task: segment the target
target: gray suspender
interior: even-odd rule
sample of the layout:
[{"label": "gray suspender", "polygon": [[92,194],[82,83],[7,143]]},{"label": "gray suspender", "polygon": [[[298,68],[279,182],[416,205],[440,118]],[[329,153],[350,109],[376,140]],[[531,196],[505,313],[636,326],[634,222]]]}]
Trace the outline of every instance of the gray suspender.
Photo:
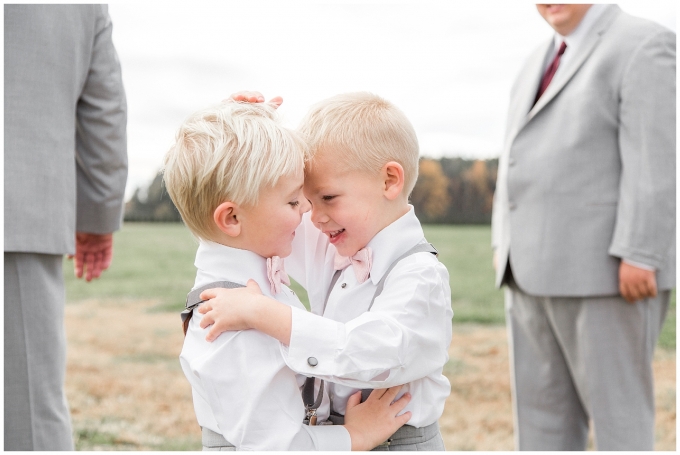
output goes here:
[{"label": "gray suspender", "polygon": [[185,336],[187,331],[190,320],[193,314],[193,309],[203,302],[200,298],[201,293],[206,290],[216,288],[228,288],[226,289],[245,287],[244,285],[228,281],[216,281],[218,282],[213,282],[193,290],[187,295],[185,306],[185,310],[180,313]]},{"label": "gray suspender", "polygon": [[[187,331],[189,322],[193,314],[193,310],[204,301],[200,297],[201,293],[206,290],[216,288],[225,288],[229,289],[245,287],[244,285],[228,281],[218,281],[207,284],[191,291],[187,296],[185,310],[181,312],[181,317],[185,336]],[[317,419],[316,412],[322,401],[324,389],[324,381],[321,381],[320,387],[316,399],[314,399],[314,382],[315,378],[309,376],[304,383],[302,391],[302,396],[306,411],[306,415],[303,423],[311,425],[315,425]],[[228,447],[231,445],[226,445],[223,447]],[[227,444],[230,443],[223,441]]]},{"label": "gray suspender", "polygon": [[[428,252],[438,256],[438,252],[432,244],[428,243],[419,243],[392,262],[378,283],[375,292],[367,310],[365,311],[370,311],[376,298],[382,293],[386,279],[393,268],[403,259],[413,254],[421,252]],[[330,294],[340,276],[341,270],[337,270],[332,279],[326,297],[322,311],[322,315],[325,310]],[[369,396],[373,389],[361,389],[362,395],[361,401],[364,402]]]},{"label": "gray suspender", "polygon": [[[377,285],[376,290],[367,310],[365,311],[370,311],[376,298],[382,293],[385,281],[392,269],[403,259],[413,254],[421,252],[428,252],[438,256],[438,252],[431,243],[419,243],[405,253],[394,261],[392,263],[388,268]],[[336,271],[331,281],[326,297],[322,311],[322,315],[325,310],[330,294],[341,274],[341,270],[336,270]]]}]

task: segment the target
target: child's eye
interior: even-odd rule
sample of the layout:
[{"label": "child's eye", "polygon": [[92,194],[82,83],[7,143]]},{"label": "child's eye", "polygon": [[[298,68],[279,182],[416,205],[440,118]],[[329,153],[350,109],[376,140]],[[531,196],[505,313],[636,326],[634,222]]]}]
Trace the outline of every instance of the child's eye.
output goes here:
[{"label": "child's eye", "polygon": [[300,201],[292,201],[294,202],[289,202],[289,206],[290,205],[293,207],[298,207],[300,203],[298,202]]},{"label": "child's eye", "polygon": [[322,200],[327,201],[329,201],[335,198],[337,196],[331,195],[324,195],[326,196],[322,196]]}]

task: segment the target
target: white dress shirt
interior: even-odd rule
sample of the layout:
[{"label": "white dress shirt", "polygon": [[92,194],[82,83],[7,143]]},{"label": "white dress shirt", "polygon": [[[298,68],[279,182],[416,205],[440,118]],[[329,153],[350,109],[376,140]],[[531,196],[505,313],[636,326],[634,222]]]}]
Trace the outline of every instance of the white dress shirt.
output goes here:
[{"label": "white dress shirt", "polygon": [[[180,358],[182,368],[191,385],[195,410],[199,425],[221,434],[239,450],[351,450],[350,436],[344,427],[331,425],[309,426],[302,424],[305,412],[300,390],[305,378],[294,373],[283,360],[281,344],[277,340],[254,330],[222,333],[214,342],[206,342],[207,329],[200,329],[201,314],[195,311],[189,325]],[[292,307],[306,311],[293,292],[282,283],[282,291],[272,297],[266,273],[266,259],[252,252],[228,247],[216,243],[201,241],[196,256],[195,264],[198,269],[194,289],[215,281],[229,281],[245,285],[249,278],[256,280],[264,294]],[[317,413],[320,421],[327,419],[329,408],[328,396]]]},{"label": "white dress shirt", "polygon": [[[308,292],[313,313],[325,316],[321,318],[304,311],[293,311],[290,345],[284,349],[286,362],[294,371],[334,382],[329,385],[333,410],[344,415],[348,397],[361,388],[383,388],[407,383],[398,396],[408,391],[413,397],[405,410],[413,413],[408,425],[421,427],[434,423],[442,415],[445,401],[450,392],[450,382],[441,372],[447,360],[452,333],[451,319],[452,315],[448,270],[430,253],[416,253],[400,261],[386,279],[383,292],[375,301],[371,311],[367,310],[378,283],[393,261],[417,244],[425,240],[421,225],[411,206],[409,212],[377,234],[367,245],[373,252],[372,267],[369,279],[361,284],[357,282],[352,265],[343,270],[330,295],[324,311],[323,305],[334,271],[333,263],[336,249],[312,223],[308,214],[304,215],[293,244],[293,253],[286,261],[286,269]],[[312,356],[319,363],[312,367],[307,360]]]},{"label": "white dress shirt", "polygon": [[562,42],[566,43],[567,47],[560,59],[560,63],[554,76],[554,80],[558,79],[560,74],[564,72],[564,68],[568,66],[574,55],[582,45],[586,36],[598,19],[606,9],[608,5],[602,4],[593,4],[588,10],[579,24],[569,35],[565,36],[555,33],[553,49],[550,56],[544,64],[544,72],[552,61]]}]

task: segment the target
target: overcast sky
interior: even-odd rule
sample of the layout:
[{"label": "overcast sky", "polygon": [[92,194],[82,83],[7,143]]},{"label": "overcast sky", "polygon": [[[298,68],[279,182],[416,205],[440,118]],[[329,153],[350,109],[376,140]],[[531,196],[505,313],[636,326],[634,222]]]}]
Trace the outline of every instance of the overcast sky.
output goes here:
[{"label": "overcast sky", "polygon": [[[381,1],[224,0],[217,2],[115,2],[110,5],[114,42],[120,58],[129,107],[128,134],[129,172],[127,198],[139,186],[146,186],[156,173],[180,123],[193,111],[220,101],[234,91],[249,89],[262,91],[268,99],[276,94],[285,97],[280,111],[289,126],[295,127],[310,105],[332,95],[352,91],[370,91],[386,98],[401,108],[412,122],[418,135],[423,156],[495,157],[499,156],[510,87],[525,58],[540,42],[552,36],[552,31],[538,14],[533,3],[516,1],[468,2],[447,0]],[[619,3],[624,11],[656,21],[676,31],[676,2],[672,0],[654,1],[627,1]]]}]

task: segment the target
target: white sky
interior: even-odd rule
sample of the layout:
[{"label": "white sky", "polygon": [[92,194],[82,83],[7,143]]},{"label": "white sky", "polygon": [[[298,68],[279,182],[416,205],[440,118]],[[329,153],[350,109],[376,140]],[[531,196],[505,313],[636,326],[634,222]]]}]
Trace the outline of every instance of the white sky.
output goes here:
[{"label": "white sky", "polygon": [[[218,1],[112,3],[109,8],[113,24],[114,40],[121,62],[129,109],[128,130],[129,175],[126,196],[130,197],[137,187],[146,186],[156,174],[181,122],[193,111],[218,102],[236,90],[260,90],[268,98],[280,94],[285,100],[280,110],[289,126],[295,127],[310,105],[332,95],[352,91],[371,91],[395,103],[407,114],[418,134],[422,154],[432,156],[494,157],[499,156],[510,87],[525,58],[543,40],[549,38],[553,32],[537,13],[534,4],[524,1],[463,2],[455,0],[381,1],[225,0]],[[670,0],[619,2],[623,10],[658,22],[676,31],[676,1]]]}]

